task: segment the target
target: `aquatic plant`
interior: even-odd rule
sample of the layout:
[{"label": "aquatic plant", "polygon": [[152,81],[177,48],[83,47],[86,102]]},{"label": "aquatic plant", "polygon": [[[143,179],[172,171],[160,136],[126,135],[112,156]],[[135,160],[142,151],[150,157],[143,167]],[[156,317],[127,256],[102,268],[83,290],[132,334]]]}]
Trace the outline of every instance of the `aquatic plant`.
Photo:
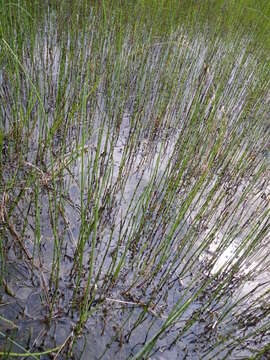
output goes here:
[{"label": "aquatic plant", "polygon": [[[0,112],[1,266],[1,357],[66,358],[113,358],[117,352],[122,358],[145,359],[163,355],[172,358],[233,358],[237,357],[262,358],[269,353],[269,195],[269,68],[266,55],[267,44],[262,29],[257,29],[253,16],[261,10],[252,2],[244,8],[243,2],[217,2],[209,13],[209,3],[185,2],[180,9],[175,1],[136,1],[124,4],[104,0],[98,3],[85,1],[37,3],[19,2],[1,3]],[[268,25],[268,13],[265,7],[264,32]],[[252,35],[244,30],[254,23]],[[223,13],[235,14],[224,21]],[[235,33],[236,20],[241,25]]]}]

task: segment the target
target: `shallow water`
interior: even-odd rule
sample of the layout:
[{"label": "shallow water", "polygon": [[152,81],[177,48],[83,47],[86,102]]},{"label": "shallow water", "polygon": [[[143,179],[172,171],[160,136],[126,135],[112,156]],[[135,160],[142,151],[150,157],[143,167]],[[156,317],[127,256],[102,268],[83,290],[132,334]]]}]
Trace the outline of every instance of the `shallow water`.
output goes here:
[{"label": "shallow water", "polygon": [[[182,64],[178,76],[180,99],[176,96],[172,97],[165,115],[170,123],[155,136],[151,132],[150,116],[156,109],[155,99],[161,91],[159,81],[160,73],[153,75],[151,84],[147,85],[147,77],[160,62],[167,59],[160,46],[153,46],[153,53],[147,53],[145,69],[141,70],[142,79],[139,85],[135,84],[125,102],[124,109],[119,113],[120,97],[116,90],[109,100],[106,96],[105,80],[101,82],[89,109],[88,124],[85,129],[88,133],[82,164],[82,152],[79,145],[83,134],[81,124],[79,134],[72,128],[66,139],[67,146],[64,161],[73,158],[63,172],[63,181],[59,185],[61,209],[51,211],[48,196],[48,186],[41,172],[41,184],[37,198],[40,221],[40,235],[37,240],[37,210],[31,188],[20,201],[12,218],[19,235],[24,237],[28,250],[33,253],[36,241],[40,242],[38,261],[39,270],[31,278],[29,268],[20,257],[20,251],[12,246],[8,249],[5,278],[9,288],[1,289],[1,315],[15,323],[17,330],[4,321],[3,328],[7,335],[28,349],[47,349],[63,343],[72,333],[78,317],[77,309],[71,314],[71,304],[75,280],[71,275],[76,246],[80,240],[82,204],[90,222],[93,218],[93,206],[88,196],[101,125],[104,127],[99,152],[104,158],[104,170],[109,174],[108,187],[101,191],[101,211],[95,255],[95,276],[101,265],[101,271],[97,285],[97,295],[104,296],[102,289],[106,275],[115,255],[118,262],[127,249],[126,257],[117,282],[107,293],[101,304],[97,301],[94,314],[89,319],[75,345],[74,359],[126,359],[136,354],[145,342],[157,333],[177,302],[181,305],[206,281],[210,279],[209,285],[155,345],[151,359],[171,359],[222,358],[231,350],[230,358],[250,356],[252,352],[242,344],[223,350],[222,342],[216,347],[216,342],[226,336],[243,336],[250,324],[242,324],[238,316],[269,286],[269,235],[265,230],[269,224],[269,171],[268,166],[256,180],[261,160],[242,175],[232,174],[234,165],[244,152],[265,146],[263,138],[261,144],[254,138],[238,145],[235,158],[227,168],[227,174],[222,178],[219,166],[207,177],[173,232],[172,229],[191,191],[204,169],[199,157],[189,163],[192,170],[185,172],[178,192],[165,197],[168,186],[167,179],[179,172],[179,134],[185,130],[196,94],[197,78],[208,58],[208,48],[203,36],[193,39],[186,38],[182,46],[175,45],[174,50]],[[225,110],[227,119],[226,128],[228,140],[243,110],[249,87],[256,83],[255,73],[249,73],[249,57],[245,60],[247,65],[239,67],[245,55],[239,57],[224,89],[223,103],[215,104],[214,75],[222,68],[223,56],[232,50],[228,44],[226,50],[218,40],[210,69],[203,86],[202,101],[208,94],[209,102],[203,114],[206,119],[214,106],[218,107],[216,118],[222,119]],[[61,53],[57,43],[57,33],[47,37],[37,37],[37,50],[33,77],[37,76],[48,117],[49,124],[53,121],[55,96],[59,87],[58,76]],[[219,283],[248,246],[240,248],[258,223],[258,228],[254,234],[260,239],[256,251],[242,263],[231,280],[233,288],[227,287],[222,300],[214,297],[210,303],[206,302],[216,290]],[[56,237],[61,243],[59,285],[56,304],[50,325],[47,320],[48,312],[49,283]],[[161,240],[172,236],[165,267],[151,280],[158,258],[144,268],[145,260],[152,249],[157,250]],[[144,217],[147,194],[158,208],[162,205],[166,210],[165,215],[157,213],[140,227],[138,220],[133,220],[135,213],[139,220]],[[217,321],[234,302],[262,282],[262,287],[234,309],[234,316],[228,315],[217,325]],[[142,119],[136,117],[137,86],[148,90]],[[167,268],[170,276],[154,300],[154,310],[144,308]],[[122,116],[117,141],[110,134],[110,115],[114,110]],[[140,126],[133,151],[124,163],[123,174],[121,162],[130,145],[132,130],[136,121]],[[220,183],[212,202],[217,201],[216,206],[209,205],[201,219],[199,215],[211,191],[218,182]],[[83,267],[87,275],[88,259],[92,244],[91,235],[86,245]],[[91,56],[92,33],[86,41],[89,49],[85,54],[86,59]],[[127,247],[126,242],[136,237],[136,250]],[[183,330],[195,314],[200,317],[187,330]],[[69,85],[66,89],[66,103],[74,96]],[[34,157],[30,151],[26,159],[30,168]],[[123,47],[124,60],[130,51],[126,42]],[[63,160],[56,156],[54,166],[61,166]],[[208,246],[200,250],[200,245],[209,237]],[[6,340],[2,335],[0,347],[7,348]],[[81,174],[85,177],[85,189],[81,189]],[[106,133],[111,153],[106,154]],[[99,188],[104,175],[99,167]],[[262,344],[267,343],[270,334],[266,332]],[[112,71],[112,79],[117,78],[118,68]],[[189,235],[191,240],[182,248],[182,243]],[[245,190],[249,185],[253,188],[242,198]],[[14,237],[9,232],[8,243],[12,244]],[[57,210],[60,214],[58,219],[51,221]],[[53,222],[57,224],[57,235],[54,235]],[[107,49],[103,47],[101,55],[105,58]],[[59,150],[56,136],[54,150]],[[257,323],[251,318],[252,325],[255,330]],[[86,279],[82,279],[80,289],[84,286]],[[217,231],[214,226],[222,219]],[[20,351],[15,344],[11,350]],[[156,235],[149,240],[148,233]],[[216,252],[223,243],[225,248]],[[128,289],[134,281],[132,292]],[[36,134],[41,130],[37,125]],[[64,107],[64,115],[69,108]],[[180,258],[175,261],[175,253]],[[67,356],[59,354],[59,359]],[[257,340],[254,336],[254,349]],[[229,215],[224,217],[225,210]]]}]

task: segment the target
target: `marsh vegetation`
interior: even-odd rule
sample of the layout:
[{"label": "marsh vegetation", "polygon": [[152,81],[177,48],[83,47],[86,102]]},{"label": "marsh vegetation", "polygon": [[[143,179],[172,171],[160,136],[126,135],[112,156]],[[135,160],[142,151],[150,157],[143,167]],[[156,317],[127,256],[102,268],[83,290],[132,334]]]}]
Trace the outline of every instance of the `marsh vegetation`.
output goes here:
[{"label": "marsh vegetation", "polygon": [[207,1],[199,8],[198,2],[184,1],[180,9],[176,1],[135,1],[131,4],[106,1],[96,2],[80,1],[32,3],[21,1],[10,3],[1,1],[0,104],[0,358],[69,359],[267,359],[270,351],[270,240],[269,233],[270,185],[269,178],[270,156],[270,86],[267,34],[269,22],[267,11],[257,22],[262,10],[250,0],[248,6],[236,2]]}]

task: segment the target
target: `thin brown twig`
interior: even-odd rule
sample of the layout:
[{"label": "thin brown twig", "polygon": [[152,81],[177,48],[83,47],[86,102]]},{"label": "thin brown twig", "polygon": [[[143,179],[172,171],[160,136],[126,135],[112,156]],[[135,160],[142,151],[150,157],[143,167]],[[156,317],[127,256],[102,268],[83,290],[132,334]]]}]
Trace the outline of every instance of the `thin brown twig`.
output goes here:
[{"label": "thin brown twig", "polygon": [[150,314],[151,313],[153,316],[158,317],[163,319],[167,319],[167,317],[163,315],[161,315],[157,313],[148,306],[145,304],[141,302],[124,301],[122,300],[115,299],[109,298],[105,298],[106,301],[114,302],[122,304],[129,305],[137,306],[146,308]]}]

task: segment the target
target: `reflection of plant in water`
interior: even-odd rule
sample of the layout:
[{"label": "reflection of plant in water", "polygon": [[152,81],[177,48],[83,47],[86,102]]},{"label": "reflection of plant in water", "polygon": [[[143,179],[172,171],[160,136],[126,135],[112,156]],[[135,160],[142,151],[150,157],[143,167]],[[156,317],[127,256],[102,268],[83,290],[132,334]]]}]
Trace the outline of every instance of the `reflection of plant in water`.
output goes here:
[{"label": "reflection of plant in water", "polygon": [[[124,33],[119,17],[109,16],[104,2],[101,19],[98,8],[82,9],[76,1],[61,29],[54,19],[63,6],[52,2],[50,11],[45,10],[40,23],[35,23],[36,9],[10,5],[8,16],[1,15],[4,56],[1,60],[1,124],[0,140],[1,196],[0,211],[1,297],[0,320],[4,325],[1,342],[2,356],[38,356],[71,357],[82,351],[85,357],[113,358],[118,351],[123,358],[141,359],[164,354],[169,358],[261,356],[268,351],[269,333],[269,190],[267,153],[269,145],[269,129],[265,120],[269,111],[267,96],[268,83],[265,64],[258,63],[256,50],[252,56],[249,50],[254,41],[235,35],[222,40],[217,37],[204,38],[203,32],[174,27],[166,36],[153,15],[152,32],[147,31],[148,19],[143,26],[129,18]],[[154,9],[157,15],[167,10],[162,7]],[[15,20],[20,15],[25,20],[18,25]],[[7,328],[13,328],[10,337]]]}]

